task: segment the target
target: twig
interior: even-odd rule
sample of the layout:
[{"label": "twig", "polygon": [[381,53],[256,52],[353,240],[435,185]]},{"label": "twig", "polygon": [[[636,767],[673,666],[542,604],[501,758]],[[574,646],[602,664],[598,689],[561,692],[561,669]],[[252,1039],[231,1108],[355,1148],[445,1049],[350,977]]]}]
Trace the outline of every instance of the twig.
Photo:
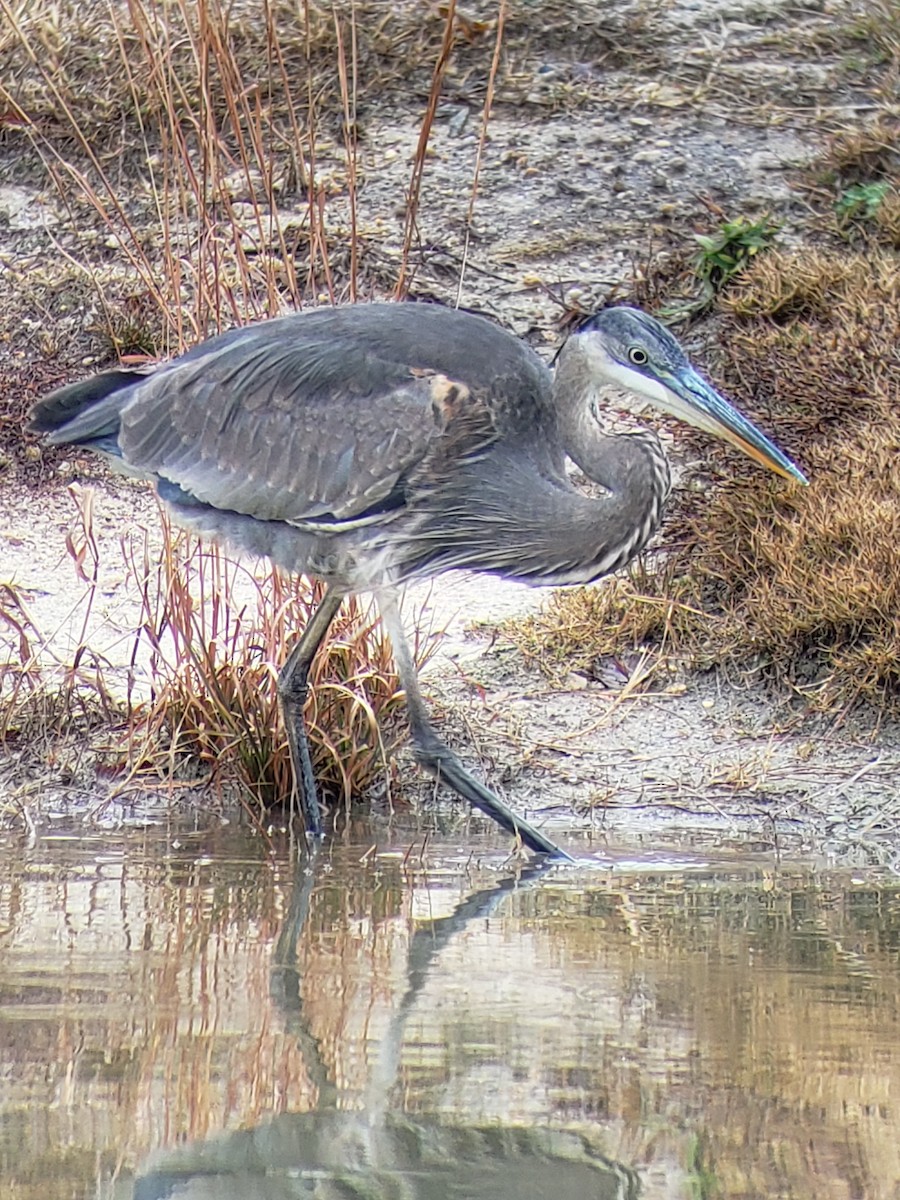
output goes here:
[{"label": "twig", "polygon": [[437,109],[446,69],[454,44],[456,9],[456,0],[449,0],[441,48],[434,69],[427,107],[420,130],[413,170],[407,195],[403,245],[400,268],[394,294],[397,299],[403,298],[408,290],[407,277],[410,251],[417,232],[417,218],[423,176],[428,144]]},{"label": "twig", "polygon": [[493,101],[496,77],[499,67],[506,12],[506,0],[500,0],[495,44],[483,108],[481,126],[467,214],[464,244],[455,304],[458,309],[460,304],[464,279],[468,258],[474,209],[477,193],[484,148]]}]

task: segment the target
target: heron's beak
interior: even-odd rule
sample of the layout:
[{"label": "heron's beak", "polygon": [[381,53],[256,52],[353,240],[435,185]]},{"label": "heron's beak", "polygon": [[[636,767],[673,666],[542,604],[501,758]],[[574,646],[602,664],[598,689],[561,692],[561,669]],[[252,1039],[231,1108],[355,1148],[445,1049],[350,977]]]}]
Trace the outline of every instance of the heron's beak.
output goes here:
[{"label": "heron's beak", "polygon": [[796,465],[749,420],[690,367],[678,374],[660,381],[666,393],[662,406],[677,417],[713,435],[729,442],[755,461],[783,477],[805,485],[808,481]]}]

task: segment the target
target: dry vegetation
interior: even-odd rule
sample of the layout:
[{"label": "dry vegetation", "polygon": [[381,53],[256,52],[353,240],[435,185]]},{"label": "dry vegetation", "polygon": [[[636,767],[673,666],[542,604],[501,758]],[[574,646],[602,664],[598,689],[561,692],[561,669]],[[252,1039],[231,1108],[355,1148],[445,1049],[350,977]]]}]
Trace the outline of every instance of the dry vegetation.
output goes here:
[{"label": "dry vegetation", "polygon": [[[258,813],[291,795],[292,777],[287,746],[282,735],[276,691],[277,671],[296,632],[304,628],[323,594],[320,587],[299,586],[276,570],[263,578],[243,564],[170,528],[166,522],[163,556],[155,561],[147,552],[132,564],[142,603],[141,635],[151,644],[150,671],[157,691],[153,700],[135,713],[142,742],[159,759],[164,745],[172,777],[186,755],[214,784],[237,783]],[[389,643],[366,606],[353,598],[347,601],[332,626],[327,651],[314,662],[310,676],[311,694],[306,716],[316,777],[326,795],[346,803],[386,767],[397,724],[391,719],[401,700],[396,684]]]},{"label": "dry vegetation", "polygon": [[[9,99],[26,119],[69,127],[73,120],[90,138],[114,139],[124,122],[158,116],[158,75],[169,75],[179,110],[190,117],[207,104],[217,117],[231,115],[237,84],[275,121],[301,120],[304,138],[311,130],[306,120],[310,104],[327,122],[339,117],[342,92],[339,63],[342,52],[353,70],[360,101],[426,99],[451,19],[453,59],[447,66],[446,99],[465,93],[484,99],[500,7],[498,0],[423,5],[414,0],[269,1],[261,6],[245,0],[236,3],[130,0],[117,4],[87,4],[74,0],[3,0],[12,32],[5,43],[4,80]],[[651,16],[627,9],[605,13],[589,0],[508,0],[503,6],[503,64],[498,80],[498,100],[545,109],[565,100],[564,92],[536,91],[526,61],[533,52],[577,45],[584,59],[607,64],[633,61],[637,69],[651,73],[659,61],[645,52],[653,37]],[[568,94],[570,104],[589,98],[586,89]],[[153,47],[152,71],[147,71],[147,46]],[[217,69],[227,61],[230,71]]]},{"label": "dry vegetation", "polygon": [[[742,266],[718,297],[716,330],[722,370],[729,392],[764,413],[782,443],[794,446],[811,483],[807,490],[760,476],[753,467],[730,460],[731,479],[695,503],[696,492],[683,492],[674,519],[673,548],[605,588],[559,593],[548,612],[510,629],[527,653],[547,665],[573,659],[586,669],[628,647],[652,646],[708,667],[727,661],[756,668],[790,686],[815,706],[830,707],[865,699],[881,710],[897,711],[900,695],[900,410],[897,348],[900,343],[900,262],[897,257],[896,137],[893,128],[881,124],[865,134],[836,139],[820,174],[834,183],[839,200],[854,182],[889,184],[882,201],[849,225],[838,204],[830,209],[834,237],[788,251],[769,249]],[[839,235],[852,244],[838,247]]]},{"label": "dry vegetation", "polygon": [[[122,797],[146,789],[148,776],[176,781],[187,788],[210,785],[215,793],[239,797],[255,817],[291,795],[292,779],[288,751],[281,727],[275,680],[286,650],[321,598],[322,588],[243,562],[172,528],[161,509],[162,551],[152,549],[146,533],[121,539],[129,585],[139,597],[139,611],[131,636],[130,667],[124,680],[93,647],[87,632],[92,609],[100,603],[100,551],[93,527],[93,491],[85,490],[79,497],[79,517],[66,543],[74,571],[84,588],[82,632],[72,656],[49,666],[45,636],[22,597],[8,584],[0,593],[0,618],[16,637],[1,671],[0,744],[46,753],[62,783],[92,777],[114,780],[113,796]],[[400,727],[395,717],[402,706],[388,642],[374,616],[363,603],[350,598],[333,623],[326,652],[313,663],[307,719],[315,772],[325,798],[345,804],[374,778],[383,776]],[[420,637],[414,649],[420,662],[428,658],[430,644]],[[102,807],[111,797],[99,787],[96,798]]]}]

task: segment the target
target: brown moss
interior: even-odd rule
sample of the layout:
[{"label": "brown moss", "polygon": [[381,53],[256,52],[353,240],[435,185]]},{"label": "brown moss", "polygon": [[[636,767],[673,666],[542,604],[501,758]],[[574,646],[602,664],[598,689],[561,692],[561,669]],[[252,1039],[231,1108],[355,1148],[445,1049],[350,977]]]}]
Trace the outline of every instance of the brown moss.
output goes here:
[{"label": "brown moss", "polygon": [[833,135],[826,151],[816,164],[816,173],[824,182],[837,183],[843,186],[889,177],[896,171],[898,160],[898,135],[900,127],[895,119],[880,112],[870,123],[845,129]]}]

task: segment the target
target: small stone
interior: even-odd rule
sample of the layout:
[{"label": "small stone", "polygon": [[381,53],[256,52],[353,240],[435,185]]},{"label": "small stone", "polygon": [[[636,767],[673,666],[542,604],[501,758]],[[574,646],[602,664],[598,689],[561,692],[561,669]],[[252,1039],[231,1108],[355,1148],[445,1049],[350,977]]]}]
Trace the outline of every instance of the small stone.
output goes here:
[{"label": "small stone", "polygon": [[660,161],[664,156],[664,151],[657,149],[647,149],[636,152],[633,156],[634,163],[654,163]]}]

